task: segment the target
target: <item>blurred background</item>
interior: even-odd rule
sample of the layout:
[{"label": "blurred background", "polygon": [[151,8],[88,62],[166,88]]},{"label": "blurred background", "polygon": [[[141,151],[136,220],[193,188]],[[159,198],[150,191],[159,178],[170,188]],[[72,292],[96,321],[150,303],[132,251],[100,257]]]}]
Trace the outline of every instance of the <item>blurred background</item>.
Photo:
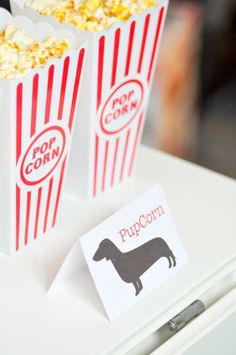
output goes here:
[{"label": "blurred background", "polygon": [[[236,0],[170,0],[170,4],[155,77],[143,139],[143,143],[232,177],[236,179]],[[9,8],[8,0],[0,0],[0,5]]]},{"label": "blurred background", "polygon": [[156,77],[153,88],[146,126],[143,138],[144,143],[232,177],[236,179],[236,0],[230,0],[175,0],[171,0],[161,46]]}]

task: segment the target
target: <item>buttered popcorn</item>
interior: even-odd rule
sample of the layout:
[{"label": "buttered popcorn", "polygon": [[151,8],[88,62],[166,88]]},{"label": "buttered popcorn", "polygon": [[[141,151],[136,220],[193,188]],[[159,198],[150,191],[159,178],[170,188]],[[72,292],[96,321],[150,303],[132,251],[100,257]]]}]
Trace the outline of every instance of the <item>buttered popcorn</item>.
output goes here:
[{"label": "buttered popcorn", "polygon": [[88,30],[93,31],[97,31],[109,28],[117,21],[127,21],[132,15],[142,13],[148,8],[155,5],[154,0],[46,0],[30,0],[26,2],[26,6],[38,11],[42,15],[50,15],[54,17],[61,23],[68,22],[75,26],[82,31]]},{"label": "buttered popcorn", "polygon": [[26,75],[34,68],[42,67],[50,60],[56,58],[60,58],[66,50],[68,50],[71,46],[70,42],[66,39],[58,40],[55,37],[51,36],[41,43],[39,41],[35,41],[26,35],[22,29],[17,28],[17,26],[12,24],[7,26],[0,34],[0,79],[12,79],[21,77]]}]

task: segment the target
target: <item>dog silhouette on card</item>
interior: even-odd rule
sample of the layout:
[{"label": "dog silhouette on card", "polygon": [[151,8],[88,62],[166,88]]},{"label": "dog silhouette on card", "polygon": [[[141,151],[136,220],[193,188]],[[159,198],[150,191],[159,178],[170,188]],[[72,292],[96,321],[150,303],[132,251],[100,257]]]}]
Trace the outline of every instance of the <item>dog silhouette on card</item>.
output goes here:
[{"label": "dog silhouette on card", "polygon": [[176,266],[176,259],[173,253],[170,249],[166,242],[161,238],[155,238],[142,245],[130,251],[124,253],[120,251],[110,239],[105,239],[101,241],[98,248],[93,257],[93,261],[99,261],[105,258],[111,261],[114,267],[121,278],[124,282],[133,284],[135,288],[135,296],[137,296],[143,288],[140,278],[153,264],[163,257],[167,258],[169,264],[169,268]]}]

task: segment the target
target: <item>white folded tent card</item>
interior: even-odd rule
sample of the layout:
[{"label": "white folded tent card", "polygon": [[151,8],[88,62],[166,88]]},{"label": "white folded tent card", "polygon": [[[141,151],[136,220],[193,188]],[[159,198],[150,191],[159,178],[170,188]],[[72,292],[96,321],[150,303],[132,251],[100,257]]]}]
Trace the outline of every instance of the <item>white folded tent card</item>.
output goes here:
[{"label": "white folded tent card", "polygon": [[56,31],[48,24],[43,23],[33,24],[30,20],[23,16],[12,17],[6,10],[0,9],[0,32],[9,24],[15,24],[20,28],[24,29],[26,35],[36,40],[43,40],[52,35],[59,39],[69,39],[73,46],[61,59],[52,60],[42,69],[34,69],[25,77],[12,80],[0,79],[0,115],[1,119],[0,142],[1,149],[0,158],[1,171],[0,178],[0,189],[1,193],[0,206],[0,251],[10,254],[18,250],[47,231],[55,225],[62,187],[71,143],[75,114],[77,107],[79,87],[84,58],[85,48],[83,44],[77,46],[74,36],[68,31],[64,30]]},{"label": "white folded tent card", "polygon": [[141,138],[149,95],[168,5],[168,0],[158,1],[156,6],[152,7],[141,14],[131,17],[128,21],[116,24],[108,30],[96,32],[81,32],[74,26],[65,23],[61,24],[51,16],[42,16],[37,12],[25,7],[26,0],[11,0],[12,12],[18,14],[23,13],[30,17],[33,21],[43,19],[50,23],[56,28],[66,28],[70,30],[79,38],[88,39],[88,59],[86,63],[85,76],[82,86],[81,100],[83,103],[79,108],[80,123],[75,132],[70,159],[65,189],[68,192],[80,197],[87,198],[93,197],[120,182],[126,177],[131,175],[136,154],[136,150]]}]

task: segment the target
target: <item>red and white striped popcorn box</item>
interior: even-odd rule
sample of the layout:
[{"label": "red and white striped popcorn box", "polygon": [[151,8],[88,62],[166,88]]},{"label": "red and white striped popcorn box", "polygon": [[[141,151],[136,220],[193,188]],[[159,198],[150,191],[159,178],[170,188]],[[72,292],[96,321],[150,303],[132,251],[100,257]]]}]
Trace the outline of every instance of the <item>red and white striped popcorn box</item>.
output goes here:
[{"label": "red and white striped popcorn box", "polygon": [[78,102],[79,90],[85,52],[84,44],[77,45],[74,36],[66,30],[56,31],[49,25],[42,23],[34,24],[24,16],[12,17],[6,10],[0,10],[0,32],[9,24],[16,24],[18,28],[23,28],[26,35],[36,40],[43,40],[53,35],[57,38],[68,38],[73,45],[71,49],[65,53],[61,59],[52,60],[43,68],[33,70],[25,77],[12,80],[0,79],[0,115],[1,119],[0,142],[1,151],[0,158],[1,171],[0,176],[0,189],[1,193],[0,206],[0,251],[11,255],[54,227],[56,222],[61,193],[69,155],[75,118]]},{"label": "red and white striped popcorn box", "polygon": [[137,147],[141,139],[148,100],[168,5],[168,0],[158,1],[156,6],[152,7],[143,13],[132,17],[127,22],[117,23],[108,30],[96,32],[81,32],[70,24],[59,24],[52,16],[42,16],[30,9],[24,7],[25,0],[12,0],[12,8],[14,12],[27,14],[34,20],[44,18],[56,28],[64,27],[70,30],[78,37],[88,39],[88,55],[85,72],[86,79],[82,85],[81,100],[84,104],[79,107],[80,125],[76,131],[73,141],[65,190],[75,195],[84,198],[93,197],[119,183],[125,178],[131,175],[133,169]]}]

